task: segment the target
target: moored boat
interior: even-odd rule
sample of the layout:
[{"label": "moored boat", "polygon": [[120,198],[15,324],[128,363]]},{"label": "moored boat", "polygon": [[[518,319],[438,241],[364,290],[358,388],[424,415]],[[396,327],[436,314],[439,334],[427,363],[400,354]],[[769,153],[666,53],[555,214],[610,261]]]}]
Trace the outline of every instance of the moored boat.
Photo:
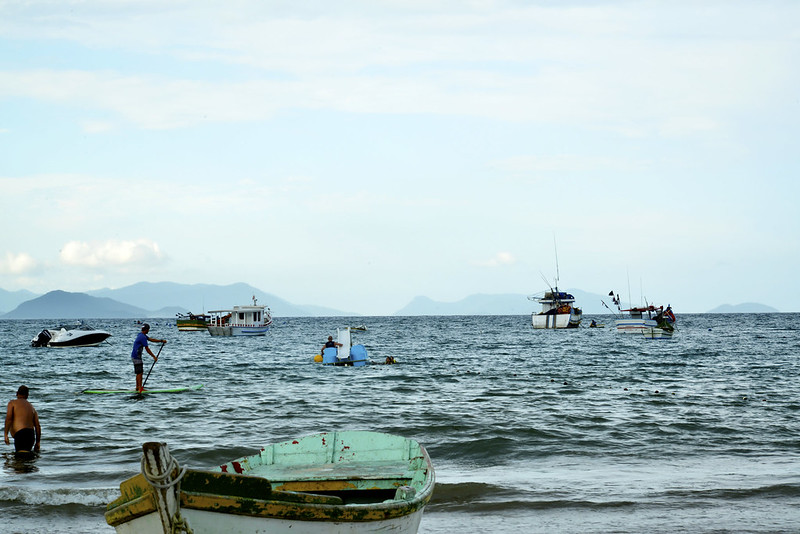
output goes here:
[{"label": "moored boat", "polygon": [[615,326],[618,332],[629,334],[640,334],[651,339],[657,339],[671,337],[674,331],[675,316],[670,306],[667,306],[666,310],[661,306],[648,305],[641,307],[633,307],[619,311],[629,314],[619,319],[615,320]]},{"label": "moored boat", "polygon": [[210,320],[210,316],[205,314],[194,314],[190,312],[186,314],[176,314],[176,326],[179,331],[206,331]]},{"label": "moored boat", "polygon": [[532,295],[527,299],[536,301],[542,306],[539,313],[533,312],[531,316],[531,322],[534,329],[571,329],[579,327],[582,317],[582,310],[574,306],[575,297],[567,292],[559,291],[558,286],[559,276],[558,257],[557,250],[555,250],[556,266],[556,276],[552,287],[542,274],[542,278],[547,283],[550,290],[544,292],[542,296]]},{"label": "moored boat", "polygon": [[543,306],[539,313],[532,313],[531,320],[534,329],[554,329],[577,328],[580,324],[582,317],[582,313],[581,309],[574,306],[575,298],[571,294],[561,291],[559,291],[557,287],[546,292],[540,297],[535,296],[527,297],[531,300],[535,300]]},{"label": "moored boat", "polygon": [[273,321],[270,310],[265,306],[257,304],[257,298],[252,296],[253,304],[246,306],[235,306],[231,309],[208,311],[209,321],[206,328],[211,336],[264,336],[268,330]]},{"label": "moored boat", "polygon": [[291,534],[384,532],[417,533],[424,508],[431,498],[435,482],[434,470],[427,452],[417,441],[399,436],[367,431],[343,431],[316,434],[267,446],[257,454],[237,459],[210,471],[182,469],[170,454],[166,443],[147,443],[143,444],[142,473],[120,483],[121,496],[108,505],[105,519],[120,534],[136,533],[149,534],[181,530],[198,534],[227,532],[240,534],[279,533]]},{"label": "moored boat", "polygon": [[104,330],[94,328],[82,321],[71,324],[66,324],[50,329],[44,329],[31,340],[31,347],[80,347],[97,346],[110,337],[110,333]]}]

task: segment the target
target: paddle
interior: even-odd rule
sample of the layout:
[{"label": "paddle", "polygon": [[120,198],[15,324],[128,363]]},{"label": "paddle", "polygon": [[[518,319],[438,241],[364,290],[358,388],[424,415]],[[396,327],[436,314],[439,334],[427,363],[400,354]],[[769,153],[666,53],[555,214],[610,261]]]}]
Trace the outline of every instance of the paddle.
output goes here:
[{"label": "paddle", "polygon": [[149,377],[152,370],[157,360],[157,359],[160,355],[161,350],[162,350],[165,343],[162,343],[157,353],[153,363],[142,385],[142,389],[144,389],[146,382]]}]

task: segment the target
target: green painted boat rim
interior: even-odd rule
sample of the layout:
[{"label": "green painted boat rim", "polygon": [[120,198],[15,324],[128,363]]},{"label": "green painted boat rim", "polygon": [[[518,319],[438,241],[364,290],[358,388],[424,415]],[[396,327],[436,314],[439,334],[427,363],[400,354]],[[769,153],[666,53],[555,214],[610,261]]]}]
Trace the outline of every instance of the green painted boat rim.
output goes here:
[{"label": "green painted boat rim", "polygon": [[165,393],[176,393],[188,391],[194,391],[203,388],[203,383],[198,385],[195,385],[183,387],[159,389],[152,389],[141,392],[137,392],[136,390],[107,390],[89,389],[83,390],[79,393],[90,394],[142,394]]}]

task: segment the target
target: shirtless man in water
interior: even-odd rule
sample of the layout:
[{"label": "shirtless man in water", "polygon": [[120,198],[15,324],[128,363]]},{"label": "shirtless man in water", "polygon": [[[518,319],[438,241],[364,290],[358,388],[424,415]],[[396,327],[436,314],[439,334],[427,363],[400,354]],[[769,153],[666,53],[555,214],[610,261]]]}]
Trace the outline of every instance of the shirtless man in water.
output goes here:
[{"label": "shirtless man in water", "polygon": [[40,452],[41,429],[38,415],[32,404],[27,400],[29,391],[27,386],[21,385],[17,392],[17,398],[8,403],[4,429],[4,438],[5,444],[10,444],[9,437],[9,431],[14,439],[15,448],[16,452],[29,451]]}]

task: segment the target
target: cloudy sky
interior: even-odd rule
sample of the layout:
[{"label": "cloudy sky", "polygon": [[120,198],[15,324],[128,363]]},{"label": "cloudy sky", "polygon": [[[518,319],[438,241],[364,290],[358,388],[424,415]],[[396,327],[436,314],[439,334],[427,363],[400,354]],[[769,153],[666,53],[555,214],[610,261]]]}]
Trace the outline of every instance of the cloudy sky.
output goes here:
[{"label": "cloudy sky", "polygon": [[673,306],[677,312],[703,312],[724,303],[760,302],[784,311],[800,311],[800,216],[797,212],[800,127],[800,3],[793,1],[520,1],[464,0],[264,1],[0,0],[0,211],[5,229],[0,244],[0,289],[80,291],[122,287],[139,281],[226,284],[242,281],[297,304],[316,304],[364,314],[391,314],[419,295],[450,302],[473,294],[536,293],[556,276],[556,247],[561,287],[604,294],[612,289]]}]

